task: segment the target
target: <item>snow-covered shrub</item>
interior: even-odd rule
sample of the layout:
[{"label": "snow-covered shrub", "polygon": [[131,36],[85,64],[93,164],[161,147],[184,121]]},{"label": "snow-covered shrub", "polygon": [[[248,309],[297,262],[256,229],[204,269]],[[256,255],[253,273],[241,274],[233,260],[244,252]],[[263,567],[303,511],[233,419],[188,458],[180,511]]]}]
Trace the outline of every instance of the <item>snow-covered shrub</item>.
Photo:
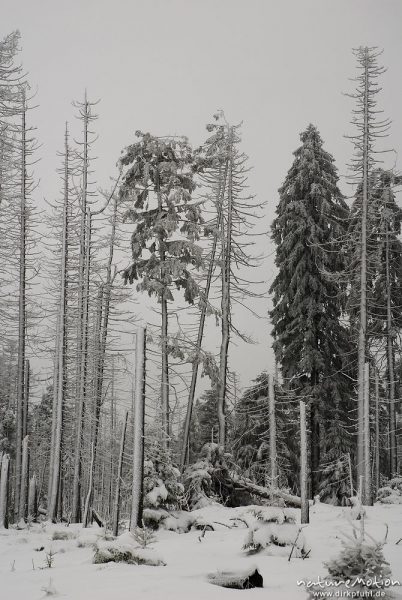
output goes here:
[{"label": "snow-covered shrub", "polygon": [[153,549],[140,547],[133,536],[130,532],[126,532],[113,541],[99,541],[96,545],[93,560],[94,564],[100,564],[110,562],[123,562],[129,564],[156,566],[163,566],[166,564],[163,560]]},{"label": "snow-covered shrub", "polygon": [[81,548],[94,547],[99,540],[101,536],[93,531],[84,529],[80,533],[76,543],[77,547]]},{"label": "snow-covered shrub", "polygon": [[[289,509],[283,509],[272,507],[266,507],[256,508],[254,507],[245,513],[245,521],[249,523],[249,528],[242,548],[249,553],[256,553],[266,549],[271,546],[281,547],[294,546],[296,551],[294,556],[306,556],[308,552],[306,540],[302,530],[295,522],[296,518],[295,513]],[[254,521],[247,520],[247,512],[252,516],[256,517]]]},{"label": "snow-covered shrub", "polygon": [[55,530],[52,534],[51,540],[61,540],[65,541],[68,540],[73,539],[77,536],[71,531],[59,530]]},{"label": "snow-covered shrub", "polygon": [[282,547],[295,547],[294,556],[306,556],[308,552],[305,536],[298,526],[294,524],[288,523],[279,524],[272,522],[268,523],[257,524],[250,528],[244,541],[243,549],[250,553],[256,553],[266,549],[271,546]]},{"label": "snow-covered shrub", "polygon": [[402,477],[395,477],[390,480],[382,487],[378,489],[377,496],[377,501],[386,504],[402,504]]},{"label": "snow-covered shrub", "polygon": [[172,463],[168,455],[155,445],[152,454],[153,458],[145,461],[144,466],[144,508],[174,510],[181,508],[183,496],[184,488],[180,481],[180,472]]},{"label": "snow-covered shrub", "polygon": [[[241,517],[249,523],[248,517],[250,516],[254,517],[256,521],[261,521],[265,523],[275,523],[279,524],[288,523],[296,524],[296,517],[297,511],[293,509],[268,506],[253,506],[246,509]],[[250,523],[254,523],[253,519]]]},{"label": "snow-covered shrub", "polygon": [[294,510],[287,508],[283,508],[267,506],[261,506],[263,507],[254,508],[253,513],[259,521],[268,522],[274,522],[279,524],[286,523],[296,523],[296,514]]},{"label": "snow-covered shrub", "polygon": [[342,582],[348,580],[355,581],[360,580],[355,589],[368,589],[374,587],[373,580],[375,577],[379,583],[391,576],[390,567],[383,554],[383,544],[372,539],[368,540],[361,536],[357,536],[354,530],[354,537],[344,534],[344,539],[342,539],[342,549],[339,555],[331,559],[324,564],[328,570],[330,580],[337,582]]},{"label": "snow-covered shrub", "polygon": [[143,521],[146,526],[155,530],[159,528],[162,522],[169,516],[169,512],[163,509],[157,509],[159,510],[148,508],[143,509]]},{"label": "snow-covered shrub", "polygon": [[152,545],[155,540],[155,536],[150,528],[143,526],[145,527],[136,527],[132,535],[134,539],[138,544],[142,548],[146,548]]}]

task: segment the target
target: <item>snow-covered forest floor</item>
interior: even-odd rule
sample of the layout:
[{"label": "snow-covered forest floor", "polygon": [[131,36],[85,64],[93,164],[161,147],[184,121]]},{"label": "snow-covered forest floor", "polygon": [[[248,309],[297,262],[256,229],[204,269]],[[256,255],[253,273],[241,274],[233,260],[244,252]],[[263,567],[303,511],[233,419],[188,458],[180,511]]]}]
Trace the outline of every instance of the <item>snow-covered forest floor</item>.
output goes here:
[{"label": "snow-covered forest floor", "polygon": [[[249,511],[250,506],[232,509],[216,505],[194,511],[207,522],[213,522],[216,531],[206,531],[204,537],[198,529],[182,534],[163,530],[157,532],[153,548],[167,564],[159,567],[130,565],[121,563],[93,564],[93,543],[104,533],[96,524],[86,530],[79,525],[34,524],[30,528],[19,530],[12,528],[0,531],[0,598],[7,600],[34,600],[51,596],[51,592],[65,599],[86,600],[90,597],[99,600],[125,600],[129,598],[148,598],[154,600],[172,600],[178,597],[194,600],[233,598],[240,594],[242,598],[267,598],[278,600],[289,600],[307,597],[305,586],[297,585],[298,580],[314,580],[327,574],[323,563],[340,551],[342,531],[351,534],[350,509],[320,504],[311,507],[310,523],[304,530],[307,546],[312,549],[307,559],[293,558],[288,562],[289,548],[272,547],[263,553],[248,555],[242,548],[247,533],[245,524],[231,520]],[[378,540],[384,539],[387,523],[389,530],[383,553],[391,566],[393,578],[402,581],[402,543],[395,544],[402,536],[402,505],[377,505],[367,508],[366,531]],[[208,582],[207,574],[219,570],[241,571],[255,564],[264,578],[264,587],[241,591],[219,587]],[[53,540],[54,532],[66,532],[70,539]],[[46,567],[46,554],[54,553],[52,568]],[[402,598],[402,589],[395,587],[392,593],[395,598]]]}]

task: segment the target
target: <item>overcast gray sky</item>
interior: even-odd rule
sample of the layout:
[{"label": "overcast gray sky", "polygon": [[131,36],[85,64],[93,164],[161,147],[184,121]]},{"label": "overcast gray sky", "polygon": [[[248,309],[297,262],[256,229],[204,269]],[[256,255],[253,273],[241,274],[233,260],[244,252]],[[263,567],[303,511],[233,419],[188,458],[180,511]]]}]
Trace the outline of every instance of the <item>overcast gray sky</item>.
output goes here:
[{"label": "overcast gray sky", "polygon": [[[32,116],[41,146],[36,172],[42,181],[36,196],[52,198],[60,186],[54,170],[59,165],[55,152],[61,147],[64,122],[72,119],[71,100],[82,98],[85,87],[91,99],[99,99],[98,182],[106,186],[122,148],[133,140],[135,129],[148,130],[156,134],[185,134],[195,146],[205,138],[205,125],[216,110],[222,108],[233,123],[243,120],[243,147],[253,168],[250,178],[251,191],[267,202],[266,227],[272,219],[278,198],[277,191],[292,161],[292,153],[299,144],[299,133],[311,121],[319,128],[327,149],[335,156],[340,173],[344,176],[352,148],[342,135],[351,131],[348,123],[353,103],[341,93],[352,89],[348,78],[356,74],[351,48],[362,44],[384,48],[383,62],[389,69],[382,79],[384,90],[378,100],[393,123],[389,145],[399,151],[402,137],[402,79],[401,75],[402,39],[402,2],[398,0],[215,0],[1,0],[1,36],[18,27],[22,35],[22,58],[33,86],[38,88],[37,109]],[[250,318],[242,323],[261,343],[251,349],[240,345],[233,350],[231,367],[240,370],[244,384],[273,361],[270,353],[269,324]],[[266,279],[272,281],[272,262],[266,261]]]}]

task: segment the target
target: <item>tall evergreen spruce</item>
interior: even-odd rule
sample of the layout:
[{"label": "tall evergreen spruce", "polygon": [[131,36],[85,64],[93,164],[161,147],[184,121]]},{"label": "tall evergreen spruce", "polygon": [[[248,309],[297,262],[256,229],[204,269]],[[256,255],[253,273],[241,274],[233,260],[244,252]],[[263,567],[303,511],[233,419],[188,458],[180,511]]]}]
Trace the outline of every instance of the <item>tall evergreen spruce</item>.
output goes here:
[{"label": "tall evergreen spruce", "polygon": [[276,357],[281,366],[286,386],[308,401],[310,420],[310,449],[311,493],[316,494],[319,488],[319,473],[321,449],[325,452],[325,430],[331,411],[339,411],[339,405],[348,385],[342,372],[344,358],[349,353],[347,329],[341,324],[344,298],[337,275],[343,270],[344,259],[338,243],[345,231],[345,222],[348,210],[338,186],[338,177],[333,157],[323,149],[323,143],[318,131],[312,124],[300,135],[302,144],[294,153],[295,159],[280,190],[280,200],[272,227],[272,236],[276,246],[276,262],[278,273],[271,287],[273,295],[273,309],[271,313]]}]

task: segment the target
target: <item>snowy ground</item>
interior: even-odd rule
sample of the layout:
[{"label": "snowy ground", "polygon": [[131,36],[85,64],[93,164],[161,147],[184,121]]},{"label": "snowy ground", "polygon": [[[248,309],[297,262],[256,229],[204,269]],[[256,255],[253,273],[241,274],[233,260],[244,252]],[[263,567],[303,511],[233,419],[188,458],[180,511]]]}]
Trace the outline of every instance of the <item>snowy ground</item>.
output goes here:
[{"label": "snowy ground", "polygon": [[[307,598],[306,589],[296,584],[299,579],[316,579],[327,574],[322,562],[337,553],[341,546],[339,533],[343,530],[350,533],[351,527],[346,518],[350,510],[320,504],[311,508],[311,524],[304,530],[311,552],[308,559],[294,558],[288,562],[289,548],[285,549],[283,556],[256,555],[248,557],[241,548],[246,534],[245,525],[230,529],[222,525],[216,525],[217,531],[208,531],[200,541],[200,531],[191,531],[185,534],[163,531],[158,532],[154,548],[166,562],[166,566],[153,567],[110,563],[98,565],[92,563],[93,551],[91,544],[101,532],[97,526],[84,530],[79,526],[39,524],[25,530],[8,529],[0,531],[0,599],[5,600],[34,600],[52,596],[45,594],[50,582],[58,597],[68,600],[126,600],[130,599],[171,600],[209,600],[230,598],[286,600]],[[393,577],[402,581],[402,543],[395,545],[402,536],[402,505],[378,505],[368,509],[366,530],[377,539],[383,539],[386,531],[385,522],[390,527],[384,553],[391,565]],[[243,569],[250,564],[255,564],[264,578],[264,588],[241,591],[218,587],[208,583],[207,574],[219,570]],[[241,514],[244,508],[234,509],[215,506],[196,511],[207,520],[232,525],[231,517]],[[54,530],[69,532],[72,537],[67,540],[51,540]],[[50,549],[55,553],[52,568],[45,568],[45,555]],[[394,598],[402,598],[402,588],[394,588]]]}]

